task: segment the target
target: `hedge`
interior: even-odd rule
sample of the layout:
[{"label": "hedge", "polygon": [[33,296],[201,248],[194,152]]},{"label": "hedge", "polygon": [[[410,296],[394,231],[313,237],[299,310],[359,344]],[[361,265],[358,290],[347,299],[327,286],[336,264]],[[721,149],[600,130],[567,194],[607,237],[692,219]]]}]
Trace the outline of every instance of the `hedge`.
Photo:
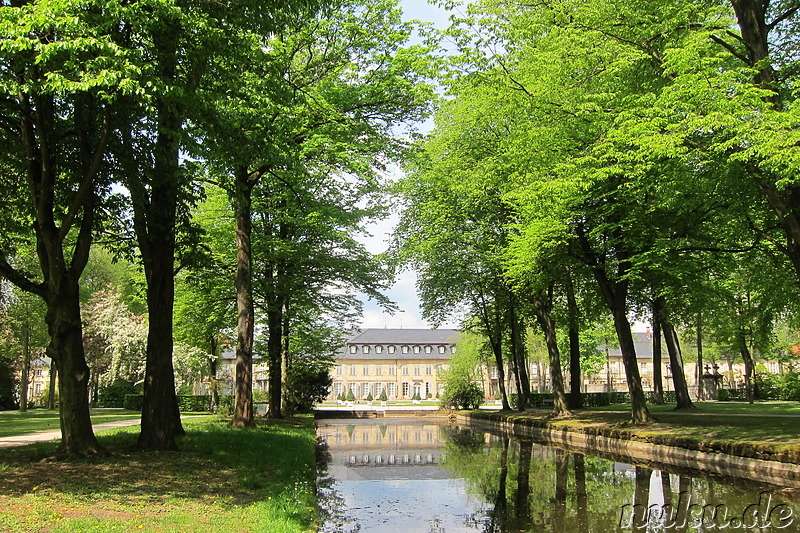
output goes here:
[{"label": "hedge", "polygon": [[[178,395],[177,398],[179,409],[182,412],[211,411],[211,399],[210,395]],[[126,394],[124,401],[124,409],[137,410],[141,411],[143,403],[143,394]]]}]

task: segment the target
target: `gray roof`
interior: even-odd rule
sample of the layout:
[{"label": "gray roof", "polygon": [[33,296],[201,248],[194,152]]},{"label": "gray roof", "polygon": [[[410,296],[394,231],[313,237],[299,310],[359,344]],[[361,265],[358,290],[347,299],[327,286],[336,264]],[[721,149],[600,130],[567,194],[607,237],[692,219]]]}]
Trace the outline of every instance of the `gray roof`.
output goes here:
[{"label": "gray roof", "polygon": [[367,329],[348,340],[348,344],[366,344],[401,345],[405,344],[409,345],[416,344],[420,345],[427,344],[455,344],[461,334],[458,330],[450,329]]},{"label": "gray roof", "polygon": [[[633,333],[633,339],[634,341],[637,359],[653,359],[653,352],[651,335],[647,333]],[[622,353],[619,347],[615,346],[608,349],[609,356],[616,357],[621,357]],[[662,342],[662,360],[668,360],[665,342]],[[606,348],[602,345],[598,348],[604,352]]]},{"label": "gray roof", "polygon": [[[460,332],[452,329],[368,329],[356,334],[347,341],[347,345],[341,350],[337,359],[368,360],[449,360],[453,356],[452,347],[457,342]],[[430,353],[425,353],[423,348],[420,353],[414,353],[412,348],[406,353],[402,353],[402,346],[421,346],[434,346]],[[350,353],[350,346],[358,346],[358,353]],[[395,346],[395,353],[389,353],[387,346]],[[369,353],[363,353],[362,346],[369,346]],[[380,353],[376,352],[375,346],[384,347]],[[444,353],[440,353],[438,346],[445,346]]]}]

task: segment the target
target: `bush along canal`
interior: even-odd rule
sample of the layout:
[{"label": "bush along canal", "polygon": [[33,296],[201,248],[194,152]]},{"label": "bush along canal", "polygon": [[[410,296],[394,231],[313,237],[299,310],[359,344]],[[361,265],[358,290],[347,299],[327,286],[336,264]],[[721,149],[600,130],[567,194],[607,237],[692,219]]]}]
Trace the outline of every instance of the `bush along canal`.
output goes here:
[{"label": "bush along canal", "polygon": [[485,422],[428,418],[422,419],[317,420],[319,470],[318,483],[322,532],[488,532],[723,531],[800,531],[800,497],[794,483],[774,478],[775,483],[766,482],[759,476],[748,476],[744,464],[713,472],[692,466],[691,459],[680,465],[640,459],[605,448],[595,454],[590,445],[554,445],[535,435],[506,431]]}]

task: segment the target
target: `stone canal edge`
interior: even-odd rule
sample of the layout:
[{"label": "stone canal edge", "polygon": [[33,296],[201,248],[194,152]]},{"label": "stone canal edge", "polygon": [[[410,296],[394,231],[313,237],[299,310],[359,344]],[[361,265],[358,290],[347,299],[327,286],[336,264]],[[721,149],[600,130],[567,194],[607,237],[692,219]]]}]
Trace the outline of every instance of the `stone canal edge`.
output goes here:
[{"label": "stone canal edge", "polygon": [[661,464],[730,477],[734,477],[753,482],[782,486],[796,490],[800,489],[800,457],[795,453],[771,453],[745,443],[721,443],[713,441],[699,441],[666,436],[645,439],[629,430],[604,427],[583,427],[555,425],[546,420],[515,416],[507,413],[469,412],[460,412],[455,415],[459,421],[469,426],[533,439],[539,443],[563,448],[573,452],[605,456],[612,459],[633,464]]}]

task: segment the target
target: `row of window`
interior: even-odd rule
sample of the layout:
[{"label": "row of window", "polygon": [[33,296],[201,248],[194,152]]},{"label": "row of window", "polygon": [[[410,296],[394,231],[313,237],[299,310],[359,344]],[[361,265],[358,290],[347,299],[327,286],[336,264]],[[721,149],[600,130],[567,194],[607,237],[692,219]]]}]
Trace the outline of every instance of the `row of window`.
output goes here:
[{"label": "row of window", "polygon": [[[351,391],[356,398],[365,398],[371,394],[376,399],[385,391],[388,397],[397,397],[397,384],[392,382],[386,383],[349,383],[345,389],[345,383],[339,382],[335,382],[333,389],[334,396],[337,397],[344,395],[347,391]],[[429,382],[422,383],[418,382],[413,383],[403,382],[401,385],[401,397],[411,397],[415,395],[422,397],[429,397],[433,395],[433,384]],[[443,391],[441,385],[439,393]]]},{"label": "row of window", "polygon": [[[434,350],[434,346],[430,345],[420,346],[422,345],[415,345],[411,346],[407,345],[400,346],[402,355],[410,353],[419,354],[424,352],[426,354],[432,354]],[[382,354],[385,347],[388,354],[395,354],[398,346],[392,345],[385,346],[381,345],[370,346],[372,345],[360,345],[361,353],[368,354],[374,349],[375,353]],[[349,345],[349,354],[355,354],[359,353],[359,345]],[[447,345],[439,345],[437,348],[439,354],[443,354],[447,353]],[[456,347],[451,345],[451,353],[456,353]]]},{"label": "row of window", "polygon": [[[396,375],[396,365],[385,365],[378,364],[374,365],[366,364],[351,364],[349,370],[349,375],[354,376],[359,375],[359,367],[361,370],[360,375],[374,375],[378,376],[383,375],[384,365],[388,376],[392,376]],[[431,362],[427,364],[417,364],[413,365],[414,375],[423,375],[422,371],[424,365],[424,375],[433,375],[434,366]],[[400,366],[401,375],[409,375],[409,364],[404,364]],[[344,375],[344,365],[336,365],[336,376],[340,376]],[[443,372],[443,364],[435,364],[436,374]]]}]

